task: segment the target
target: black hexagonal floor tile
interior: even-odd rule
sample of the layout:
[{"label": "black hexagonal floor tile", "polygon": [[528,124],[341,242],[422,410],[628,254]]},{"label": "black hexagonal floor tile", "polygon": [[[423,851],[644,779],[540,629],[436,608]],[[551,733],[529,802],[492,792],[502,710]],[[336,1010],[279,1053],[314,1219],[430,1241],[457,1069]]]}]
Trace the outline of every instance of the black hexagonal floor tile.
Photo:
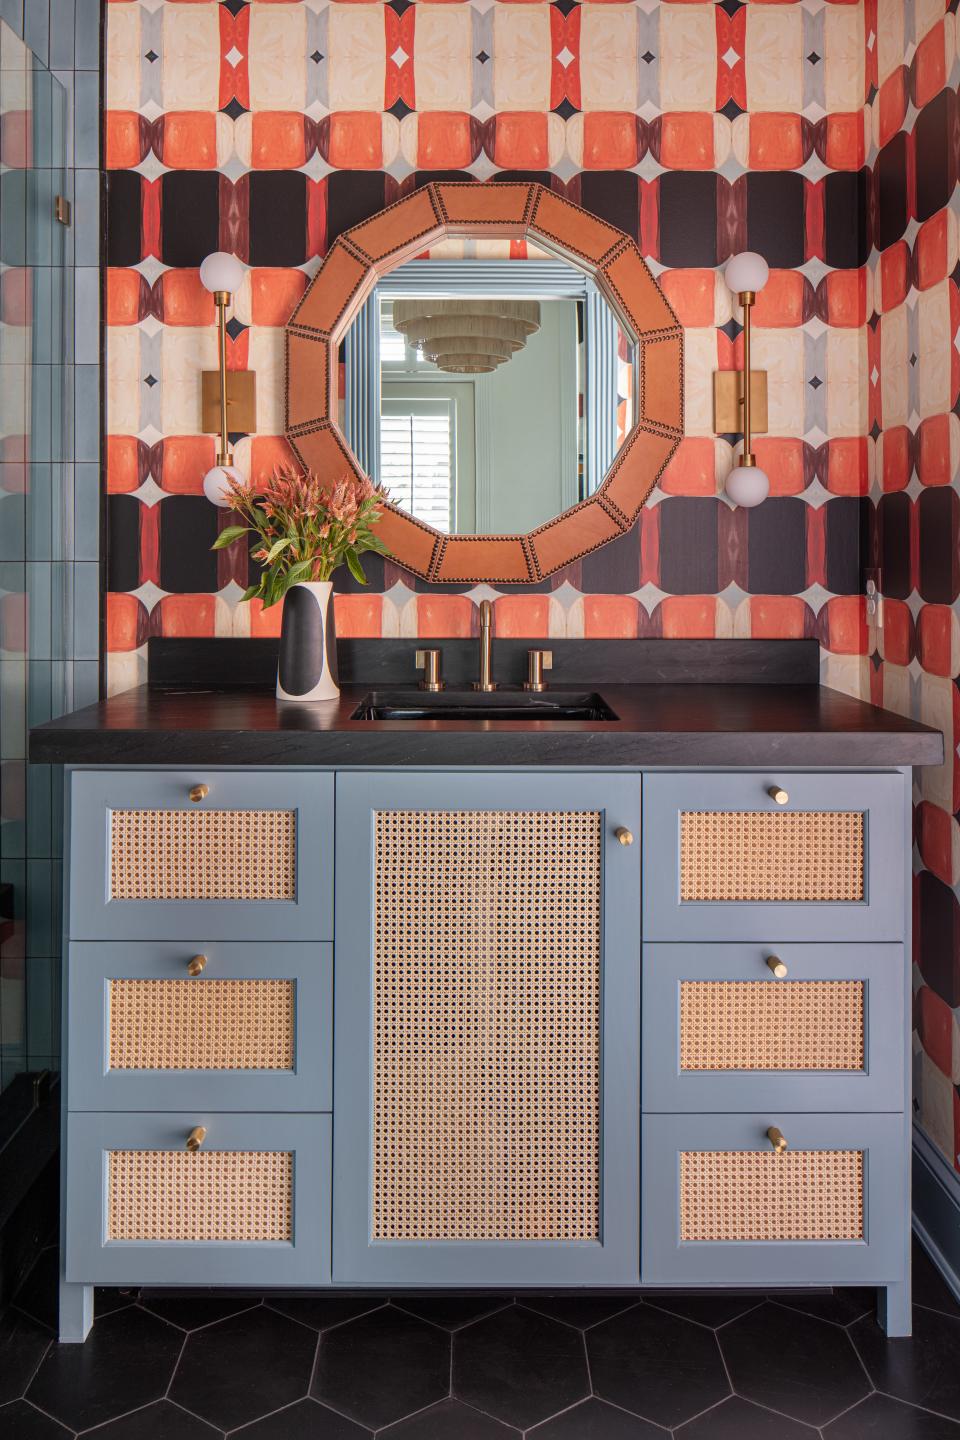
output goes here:
[{"label": "black hexagonal floor tile", "polygon": [[936,1411],[960,1421],[960,1319],[917,1306],[913,1312],[913,1336],[908,1339],[887,1339],[873,1318],[858,1321],[849,1332],[876,1388],[906,1402]]},{"label": "black hexagonal floor tile", "polygon": [[391,1302],[400,1309],[451,1331],[505,1308],[513,1302],[510,1295],[486,1295],[454,1294],[448,1295],[439,1294],[430,1296],[395,1296]]},{"label": "black hexagonal floor tile", "polygon": [[378,1433],[378,1440],[519,1440],[520,1432],[454,1399],[447,1399]]},{"label": "black hexagonal floor tile", "polygon": [[912,1249],[913,1304],[941,1311],[949,1315],[960,1317],[960,1303],[949,1289],[942,1275],[921,1244],[914,1237]]},{"label": "black hexagonal floor tile", "polygon": [[53,1344],[28,1390],[27,1398],[69,1427],[80,1430],[95,1426],[162,1397],[167,1389],[184,1340],[183,1333],[137,1307],[129,1307],[98,1321],[84,1344]]},{"label": "black hexagonal floor tile", "polygon": [[644,1303],[712,1329],[717,1329],[753,1309],[763,1302],[764,1296],[756,1294],[680,1294],[645,1295]]},{"label": "black hexagonal floor tile", "polygon": [[0,1318],[0,1405],[21,1397],[39,1366],[52,1338],[49,1330],[24,1313],[10,1308]]},{"label": "black hexagonal floor tile", "polygon": [[743,1397],[814,1426],[826,1424],[869,1393],[870,1386],[847,1335],[833,1325],[780,1305],[767,1303],[717,1332],[735,1391]]},{"label": "black hexagonal floor tile", "polygon": [[136,1302],[140,1293],[138,1289],[107,1287],[96,1287],[94,1293],[94,1314],[96,1319],[125,1308]]},{"label": "black hexagonal floor tile", "polygon": [[666,1432],[660,1427],[596,1398],[592,1397],[530,1431],[528,1440],[664,1440]]},{"label": "black hexagonal floor tile", "polygon": [[72,1440],[73,1433],[23,1400],[18,1400],[0,1408],[0,1434],[11,1440]]},{"label": "black hexagonal floor tile", "polygon": [[698,1325],[643,1304],[586,1332],[586,1341],[595,1394],[665,1427],[677,1426],[726,1396],[730,1391],[715,1335]]},{"label": "black hexagonal floor tile", "polygon": [[333,1295],[323,1295],[298,1297],[271,1297],[264,1302],[271,1308],[317,1330],[324,1330],[353,1319],[383,1306],[387,1302],[383,1296],[356,1297]]},{"label": "black hexagonal floor tile", "polygon": [[449,1394],[450,1338],[442,1330],[389,1305],[324,1333],[321,1339],[312,1394],[332,1408],[373,1429],[383,1427],[439,1401]]},{"label": "black hexagonal floor tile", "polygon": [[141,1296],[140,1304],[152,1313],[183,1330],[191,1331],[255,1308],[261,1304],[259,1297],[233,1297],[222,1291],[216,1294],[204,1293],[166,1296],[161,1293],[147,1291]]},{"label": "black hexagonal floor tile", "polygon": [[838,1288],[829,1293],[805,1295],[800,1294],[771,1296],[772,1300],[789,1308],[828,1322],[846,1327],[866,1315],[873,1313],[876,1307],[876,1291],[869,1289]]},{"label": "black hexagonal floor tile", "polygon": [[453,1393],[457,1397],[500,1420],[521,1429],[531,1427],[586,1397],[591,1390],[581,1335],[568,1326],[524,1308],[514,1306],[456,1332],[453,1339]]},{"label": "black hexagonal floor tile", "polygon": [[216,1440],[222,1432],[167,1400],[161,1400],[117,1419],[94,1431],[96,1440]]},{"label": "black hexagonal floor tile", "polygon": [[369,1440],[373,1432],[307,1397],[233,1433],[234,1440]]},{"label": "black hexagonal floor tile", "polygon": [[953,1421],[906,1404],[893,1398],[875,1393],[822,1430],[823,1440],[957,1440],[960,1435],[960,1425]]},{"label": "black hexagonal floor tile", "polygon": [[318,1337],[304,1326],[263,1307],[231,1317],[189,1334],[169,1392],[173,1400],[221,1429],[232,1430],[307,1395]]},{"label": "black hexagonal floor tile", "polygon": [[675,1440],[817,1440],[818,1430],[803,1423],[765,1409],[739,1397],[733,1396],[675,1431]]},{"label": "black hexagonal floor tile", "polygon": [[516,1301],[533,1310],[579,1329],[586,1329],[625,1311],[638,1302],[629,1296],[607,1297],[573,1293],[549,1296],[530,1297],[518,1296]]}]

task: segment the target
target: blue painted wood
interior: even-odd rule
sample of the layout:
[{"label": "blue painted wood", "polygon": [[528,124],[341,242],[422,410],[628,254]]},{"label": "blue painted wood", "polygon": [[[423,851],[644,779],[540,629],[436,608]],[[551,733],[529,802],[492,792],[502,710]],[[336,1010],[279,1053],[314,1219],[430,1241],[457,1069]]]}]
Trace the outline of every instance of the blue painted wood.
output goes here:
[{"label": "blue painted wood", "polygon": [[[905,1030],[902,989],[906,965],[902,944],[851,945],[841,944],[679,944],[653,943],[643,946],[642,1098],[644,1111],[739,1112],[772,1105],[782,1111],[900,1111],[903,1107],[903,1060]],[[858,980],[864,983],[865,1064],[861,1071],[680,1071],[680,984],[684,980],[748,982],[783,987],[819,980]],[[777,980],[765,962],[774,952],[788,967],[787,977]]]},{"label": "blue painted wood", "polygon": [[[331,1118],[325,1115],[219,1114],[199,1108],[179,1113],[131,1114],[73,1113],[68,1120],[70,1159],[67,1187],[66,1240],[66,1280],[88,1284],[323,1285],[330,1282],[330,1218]],[[189,1131],[199,1124],[207,1128],[204,1150],[276,1150],[293,1152],[293,1242],[117,1242],[107,1240],[107,1153],[113,1149],[182,1150]]]},{"label": "blue painted wood", "polygon": [[[227,771],[206,768],[194,771],[80,770],[73,772],[73,843],[70,882],[70,934],[73,939],[114,940],[160,937],[190,941],[199,935],[228,940],[332,940],[333,844],[333,774],[326,772]],[[296,898],[292,901],[112,901],[109,892],[109,836],[111,811],[137,808],[165,810],[266,809],[295,810],[297,827]],[[190,788],[207,783],[210,793],[195,807],[188,797]]]},{"label": "blue painted wood", "polygon": [[[69,994],[70,1110],[180,1110],[198,1106],[217,1111],[328,1111],[332,1109],[332,944],[248,944],[200,939],[188,945],[181,942],[74,942],[70,945],[66,976]],[[109,1064],[109,1001],[111,979],[171,980],[193,988],[216,980],[287,979],[295,984],[295,1062],[291,1070],[113,1070]],[[185,967],[189,959],[199,952],[208,958],[201,976],[190,977]]]},{"label": "blue painted wood", "polygon": [[[825,940],[829,942],[904,939],[904,878],[903,777],[900,772],[839,774],[772,772],[752,773],[691,772],[646,774],[644,780],[643,918],[645,940],[752,940],[761,942]],[[736,811],[783,812],[809,810],[862,811],[865,823],[865,897],[863,901],[802,903],[682,902],[680,898],[679,855],[680,814],[684,811]],[[788,805],[779,807],[767,791],[778,784],[788,791]]]},{"label": "blue painted wood", "polygon": [[[762,1111],[739,1115],[644,1115],[642,1126],[642,1218],[641,1283],[689,1286],[710,1283],[785,1285],[796,1284],[896,1284],[905,1281],[903,1235],[910,1221],[902,1206],[901,1186],[904,1122],[903,1115],[785,1114],[772,1106]],[[864,1239],[859,1241],[791,1241],[681,1242],[680,1237],[680,1152],[687,1150],[769,1150],[766,1129],[777,1124],[792,1149],[855,1149],[864,1152]]]},{"label": "blue painted wood", "polygon": [[[407,773],[392,772],[337,775],[337,878],[334,1221],[334,1280],[339,1284],[372,1282],[434,1285],[636,1284],[638,1272],[638,1212],[639,846],[623,847],[613,833],[623,825],[639,836],[639,777],[605,774],[523,774]],[[375,1242],[371,1240],[371,1198],[373,830],[375,811],[392,810],[601,810],[604,835],[602,889],[602,1184],[600,1241]],[[418,923],[413,902],[409,924]]]}]

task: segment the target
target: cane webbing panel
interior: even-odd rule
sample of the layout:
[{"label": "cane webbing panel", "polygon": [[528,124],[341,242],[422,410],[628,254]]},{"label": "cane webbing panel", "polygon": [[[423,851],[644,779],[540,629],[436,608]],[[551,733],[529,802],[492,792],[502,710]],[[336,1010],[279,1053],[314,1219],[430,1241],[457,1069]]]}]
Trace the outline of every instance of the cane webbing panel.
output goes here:
[{"label": "cane webbing panel", "polygon": [[591,1240],[599,1238],[599,1032],[601,823],[599,812],[403,811],[376,814],[375,895],[373,1236],[377,1239],[446,1239]]},{"label": "cane webbing panel", "polygon": [[789,1150],[779,1154],[773,1151],[732,1151],[680,1152],[680,1237],[682,1241],[732,1241],[847,1240],[863,1238],[863,1156],[861,1151]]},{"label": "cane webbing panel", "polygon": [[687,902],[734,901],[862,901],[864,897],[863,815],[859,812],[711,812],[689,811],[681,813],[680,850],[680,900]]},{"label": "cane webbing panel", "polygon": [[292,1237],[292,1198],[293,1156],[291,1152],[117,1150],[109,1152],[108,1238],[112,1240],[223,1241],[289,1241]]},{"label": "cane webbing panel", "polygon": [[110,864],[110,893],[113,900],[142,901],[165,900],[263,900],[290,901],[295,900],[296,812],[277,810],[114,810],[111,815]]},{"label": "cane webbing panel", "polygon": [[862,1070],[864,1061],[863,981],[682,981],[680,985],[680,1068],[685,1071],[724,1070]]},{"label": "cane webbing panel", "polygon": [[243,1069],[290,1070],[294,1063],[295,982],[288,980],[153,980],[115,979],[110,981],[109,1062],[112,1069]]}]

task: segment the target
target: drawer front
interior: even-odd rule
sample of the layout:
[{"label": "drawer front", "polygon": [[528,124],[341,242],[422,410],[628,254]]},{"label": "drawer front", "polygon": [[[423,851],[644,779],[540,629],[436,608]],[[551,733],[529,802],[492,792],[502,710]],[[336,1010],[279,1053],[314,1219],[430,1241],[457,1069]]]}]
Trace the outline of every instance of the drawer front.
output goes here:
[{"label": "drawer front", "polygon": [[[645,1115],[643,1120],[642,1281],[647,1284],[760,1283],[892,1283],[903,1277],[909,1226],[904,1116],[783,1114],[768,1110],[738,1115]],[[769,1127],[779,1128],[789,1147],[778,1153],[767,1136]]]},{"label": "drawer front", "polygon": [[219,939],[332,939],[333,837],[333,776],[327,774],[206,772],[78,771],[72,777],[69,935],[74,939],[191,938],[199,933]]},{"label": "drawer front", "polygon": [[719,773],[645,775],[643,798],[643,911],[645,940],[807,940],[903,939],[904,931],[905,840],[907,831],[903,777],[896,773],[845,775]]},{"label": "drawer front", "polygon": [[[70,1114],[67,1129],[67,1280],[85,1283],[128,1284],[185,1283],[193,1284],[318,1285],[330,1281],[331,1120],[326,1115],[223,1114],[192,1111],[149,1114]],[[196,1127],[206,1127],[206,1136],[199,1150],[188,1152],[185,1140]]]},{"label": "drawer front", "polygon": [[[643,950],[643,1106],[646,1111],[737,1111],[770,1105],[789,1110],[899,1111],[904,1105],[905,958],[901,944],[855,945],[649,944]],[[779,977],[768,961],[786,969]]]},{"label": "drawer front", "polygon": [[328,944],[258,944],[200,940],[192,942],[72,942],[68,952],[69,1105],[72,1110],[177,1110],[200,1106],[214,1110],[332,1110],[332,946]]}]

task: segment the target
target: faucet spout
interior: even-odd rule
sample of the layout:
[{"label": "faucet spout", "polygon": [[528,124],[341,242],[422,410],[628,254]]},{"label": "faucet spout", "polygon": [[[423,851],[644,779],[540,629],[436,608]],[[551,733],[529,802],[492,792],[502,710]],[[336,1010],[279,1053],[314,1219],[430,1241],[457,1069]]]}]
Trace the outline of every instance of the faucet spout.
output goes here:
[{"label": "faucet spout", "polygon": [[497,687],[492,678],[492,606],[490,600],[483,600],[480,605],[480,677],[473,687],[479,691],[492,693]]}]

